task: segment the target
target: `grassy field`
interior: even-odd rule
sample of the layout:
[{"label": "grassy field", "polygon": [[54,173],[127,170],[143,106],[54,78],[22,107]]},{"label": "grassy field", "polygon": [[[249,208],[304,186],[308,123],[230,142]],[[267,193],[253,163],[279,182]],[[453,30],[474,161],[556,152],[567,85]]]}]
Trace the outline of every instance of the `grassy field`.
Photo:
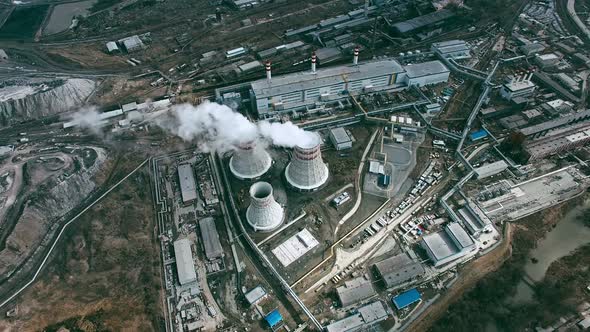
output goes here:
[{"label": "grassy field", "polygon": [[39,28],[43,21],[49,8],[47,4],[38,6],[19,8],[15,9],[14,11],[5,23],[0,30],[0,38],[7,39],[31,39]]}]

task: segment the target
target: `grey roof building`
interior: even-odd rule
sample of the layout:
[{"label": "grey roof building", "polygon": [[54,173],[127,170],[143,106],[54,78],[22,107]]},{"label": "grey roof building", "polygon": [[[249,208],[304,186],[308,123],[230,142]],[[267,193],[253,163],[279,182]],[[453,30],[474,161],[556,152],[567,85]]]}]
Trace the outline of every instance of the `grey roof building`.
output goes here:
[{"label": "grey roof building", "polygon": [[370,280],[368,280],[363,277],[359,277],[345,282],[345,285],[341,286],[336,289],[337,294],[343,307],[346,307],[369,298],[376,295],[375,291]]},{"label": "grey roof building", "polygon": [[185,238],[174,242],[174,248],[179,284],[184,285],[196,281],[196,273],[189,239]]},{"label": "grey roof building", "polygon": [[181,193],[182,200],[184,204],[189,204],[193,202],[197,198],[197,194],[196,185],[192,168],[191,164],[180,164],[177,169],[178,173]]},{"label": "grey roof building", "polygon": [[476,168],[474,170],[478,179],[483,179],[487,177],[495,175],[499,173],[500,173],[508,168],[508,164],[503,160],[500,160],[495,162],[487,164],[484,165]]},{"label": "grey roof building", "polygon": [[320,101],[336,100],[346,98],[345,92],[359,92],[366,88],[388,88],[401,87],[404,83],[398,83],[398,75],[404,72],[403,68],[394,60],[379,61],[362,63],[357,66],[350,65],[319,69],[314,73],[309,71],[273,77],[270,83],[265,79],[258,80],[251,83],[251,98],[254,104],[253,108],[258,110],[259,115],[264,117],[273,111],[281,111],[303,109]]},{"label": "grey roof building", "polygon": [[475,244],[471,238],[459,223],[451,223],[445,227],[443,231],[426,235],[422,238],[421,245],[426,251],[434,266],[437,267],[451,262],[464,256],[471,251],[475,249]]},{"label": "grey roof building", "polygon": [[439,24],[446,20],[455,16],[454,13],[449,10],[444,9],[435,12],[424,15],[408,20],[391,25],[395,31],[400,34],[405,34],[417,32],[422,29]]},{"label": "grey roof building", "polygon": [[253,289],[249,291],[245,294],[246,299],[250,305],[253,305],[257,303],[261,300],[267,295],[266,291],[261,287],[263,286],[258,286]]},{"label": "grey roof building", "polygon": [[431,51],[435,52],[446,58],[457,60],[471,58],[470,49],[467,45],[465,41],[461,40],[452,40],[441,42],[431,44]]},{"label": "grey roof building", "polygon": [[223,256],[223,250],[216,227],[214,219],[211,217],[200,219],[199,224],[200,232],[204,247],[206,256],[208,260],[213,260]]},{"label": "grey roof building", "polygon": [[382,302],[377,301],[359,308],[356,313],[326,326],[326,331],[331,332],[354,332],[366,328],[388,318],[388,314]]},{"label": "grey roof building", "polygon": [[129,53],[145,49],[145,46],[142,41],[137,34],[132,36],[128,37],[118,40],[119,44],[123,46],[126,50]]},{"label": "grey roof building", "polygon": [[374,268],[383,280],[383,281],[388,289],[413,280],[419,277],[425,273],[424,267],[419,263],[412,260],[406,253],[404,253],[387,258],[374,264]]},{"label": "grey roof building", "polygon": [[423,86],[445,82],[449,79],[450,71],[441,61],[436,60],[434,61],[422,62],[404,66],[405,75],[407,86]]},{"label": "grey roof building", "polygon": [[343,127],[339,127],[330,130],[330,134],[329,135],[332,142],[332,143],[336,149],[337,150],[341,150],[348,149],[352,148],[352,140],[346,131]]}]

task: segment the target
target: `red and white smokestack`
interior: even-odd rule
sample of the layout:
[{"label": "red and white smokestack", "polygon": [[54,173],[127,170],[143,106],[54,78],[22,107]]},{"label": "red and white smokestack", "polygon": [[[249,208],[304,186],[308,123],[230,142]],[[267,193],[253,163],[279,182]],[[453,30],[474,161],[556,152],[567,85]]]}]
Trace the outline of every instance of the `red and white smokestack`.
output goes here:
[{"label": "red and white smokestack", "polygon": [[270,61],[266,61],[265,66],[266,71],[267,81],[270,85],[271,82],[271,63]]},{"label": "red and white smokestack", "polygon": [[353,63],[354,65],[358,65],[358,58],[360,49],[359,46],[357,46],[354,48],[354,52]]},{"label": "red and white smokestack", "polygon": [[311,56],[311,69],[312,73],[315,73],[316,71],[316,65],[317,59],[316,54],[314,51]]}]

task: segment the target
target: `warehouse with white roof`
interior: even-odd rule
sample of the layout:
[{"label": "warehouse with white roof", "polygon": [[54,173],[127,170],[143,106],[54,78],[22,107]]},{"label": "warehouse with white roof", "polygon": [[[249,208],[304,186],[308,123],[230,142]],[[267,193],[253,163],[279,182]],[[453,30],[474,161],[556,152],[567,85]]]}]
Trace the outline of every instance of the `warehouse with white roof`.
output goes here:
[{"label": "warehouse with white roof", "polygon": [[422,238],[421,245],[426,251],[434,266],[437,267],[451,262],[464,256],[476,248],[475,243],[462,226],[458,223],[450,223],[442,231],[426,235]]},{"label": "warehouse with white roof", "polygon": [[178,278],[180,285],[185,285],[192,282],[196,282],[197,278],[191,249],[190,240],[186,238],[174,241],[174,250],[177,268]]}]

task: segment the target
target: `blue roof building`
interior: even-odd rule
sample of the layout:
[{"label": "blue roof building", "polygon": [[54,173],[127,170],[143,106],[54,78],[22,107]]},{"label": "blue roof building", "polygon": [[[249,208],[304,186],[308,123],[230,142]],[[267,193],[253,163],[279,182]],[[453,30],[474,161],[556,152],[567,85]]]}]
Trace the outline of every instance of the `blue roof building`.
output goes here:
[{"label": "blue roof building", "polygon": [[488,132],[486,130],[482,129],[471,133],[469,136],[471,140],[472,141],[476,141],[484,138],[488,136]]},{"label": "blue roof building", "polygon": [[282,316],[278,310],[279,309],[275,309],[265,316],[265,319],[271,328],[273,328],[281,323],[283,320]]},{"label": "blue roof building", "polygon": [[421,294],[416,290],[418,289],[414,288],[393,297],[392,301],[396,308],[399,310],[403,309],[416,302],[420,300],[421,298]]}]

